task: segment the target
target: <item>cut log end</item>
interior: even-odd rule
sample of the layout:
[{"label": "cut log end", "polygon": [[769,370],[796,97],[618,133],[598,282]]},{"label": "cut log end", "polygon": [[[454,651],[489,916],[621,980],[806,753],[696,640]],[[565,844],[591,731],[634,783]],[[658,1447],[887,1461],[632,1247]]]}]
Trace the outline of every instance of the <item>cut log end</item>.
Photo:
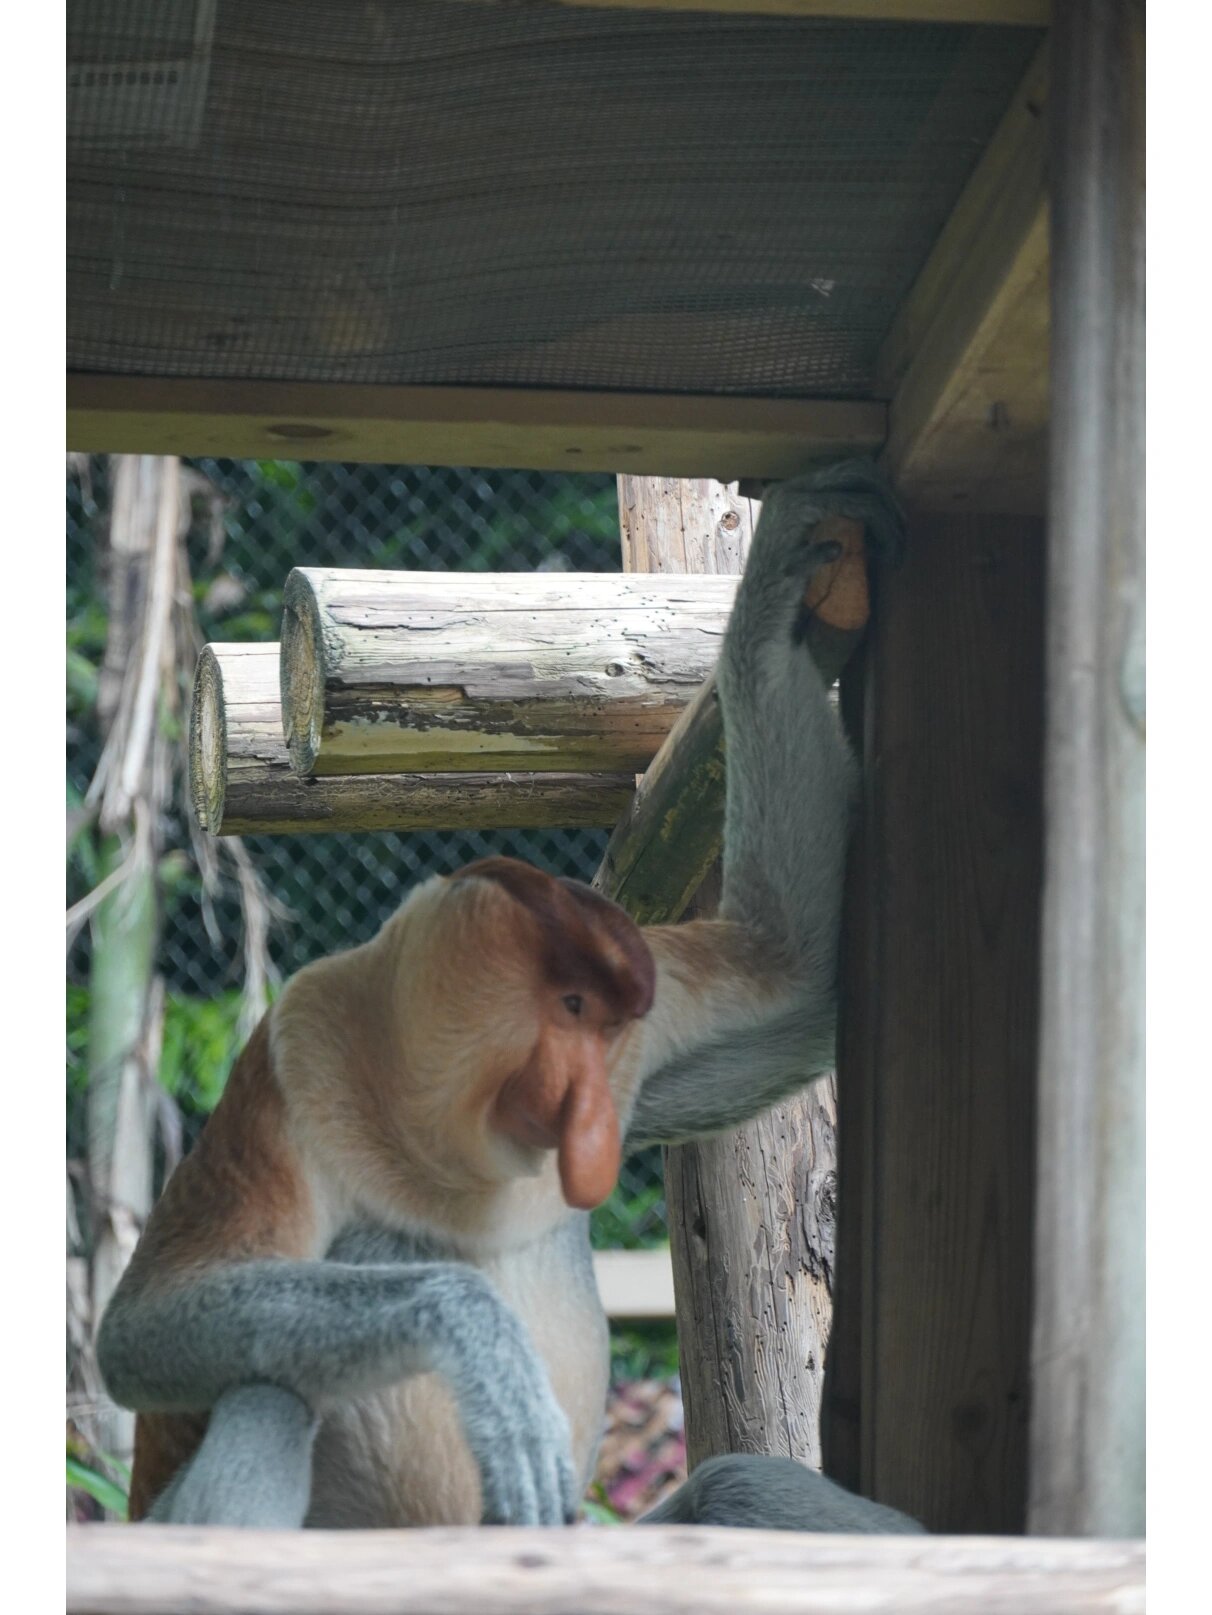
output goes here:
[{"label": "cut log end", "polygon": [[206,645],[200,655],[195,675],[191,705],[188,753],[190,799],[199,828],[216,835],[221,832],[226,791],[227,737],[222,668],[211,647]]},{"label": "cut log end", "polygon": [[289,574],[284,590],[280,658],[280,681],[283,730],[291,766],[298,775],[306,777],[314,773],[323,723],[324,681],[319,613],[314,594],[297,568]]}]

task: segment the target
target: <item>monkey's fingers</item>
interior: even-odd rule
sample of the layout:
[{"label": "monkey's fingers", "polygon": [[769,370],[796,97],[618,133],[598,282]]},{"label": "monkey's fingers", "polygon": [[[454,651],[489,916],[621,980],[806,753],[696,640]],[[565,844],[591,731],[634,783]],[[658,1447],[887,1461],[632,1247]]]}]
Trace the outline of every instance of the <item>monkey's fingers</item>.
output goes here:
[{"label": "monkey's fingers", "polygon": [[543,1526],[558,1526],[570,1524],[575,1517],[577,1505],[575,1472],[563,1444],[555,1445],[550,1441],[536,1438],[530,1455],[533,1466],[537,1506],[533,1524]]},{"label": "monkey's fingers", "polygon": [[505,1443],[497,1447],[491,1458],[482,1465],[482,1523],[488,1525],[530,1525],[543,1523],[539,1517],[539,1496],[533,1464],[524,1446]]},{"label": "monkey's fingers", "polygon": [[562,1523],[569,1525],[574,1523],[579,1512],[581,1498],[578,1474],[571,1460],[565,1456],[558,1460],[559,1495],[562,1507]]}]

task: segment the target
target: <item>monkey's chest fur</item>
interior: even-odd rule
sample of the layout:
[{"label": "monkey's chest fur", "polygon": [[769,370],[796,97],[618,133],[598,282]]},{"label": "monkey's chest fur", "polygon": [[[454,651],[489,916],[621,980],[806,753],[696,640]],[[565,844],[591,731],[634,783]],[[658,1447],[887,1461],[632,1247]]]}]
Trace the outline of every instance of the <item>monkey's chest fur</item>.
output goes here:
[{"label": "monkey's chest fur", "polygon": [[[418,1375],[345,1404],[324,1418],[314,1447],[312,1497],[306,1525],[323,1529],[478,1524],[482,1515],[479,1473],[463,1434],[453,1397],[441,1375]],[[583,1485],[588,1484],[602,1431],[609,1369],[609,1335],[594,1280],[584,1217],[574,1215],[527,1247],[476,1261],[526,1326],[571,1426],[573,1454]],[[393,1231],[364,1229],[343,1237],[330,1254],[336,1259],[361,1262],[450,1260],[449,1254]]]}]

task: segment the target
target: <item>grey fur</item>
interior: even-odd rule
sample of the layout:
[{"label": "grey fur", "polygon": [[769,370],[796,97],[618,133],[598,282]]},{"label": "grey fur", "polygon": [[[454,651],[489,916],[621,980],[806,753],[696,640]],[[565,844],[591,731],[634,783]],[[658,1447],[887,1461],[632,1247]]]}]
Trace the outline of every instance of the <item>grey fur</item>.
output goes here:
[{"label": "grey fur", "polygon": [[832,1067],[836,1018],[836,964],[846,847],[856,771],[820,675],[797,635],[804,584],[836,552],[816,540],[815,527],[825,516],[839,514],[862,519],[877,550],[894,559],[901,546],[900,514],[873,466],[849,461],[778,485],[767,494],[716,672],[727,748],[726,802],[721,916],[742,923],[769,945],[773,974],[787,981],[789,1004],[762,1027],[722,1036],[679,1054],[646,1082],[629,1123],[627,1146],[684,1139],[734,1127]]},{"label": "grey fur", "polygon": [[[166,1297],[130,1294],[120,1285],[97,1341],[101,1367],[115,1400],[140,1409],[214,1409],[201,1450],[157,1502],[152,1517],[186,1523],[301,1523],[309,1492],[314,1413],[411,1374],[437,1369],[454,1390],[468,1442],[481,1468],[486,1521],[549,1524],[572,1518],[578,1501],[566,1420],[523,1325],[481,1272],[432,1243],[360,1227],[343,1233],[323,1262],[255,1261],[206,1274]],[[773,984],[786,987],[782,1007],[762,1026],[720,1037],[674,1057],[645,1083],[629,1126],[628,1145],[714,1133],[753,1116],[831,1066],[836,1005],[836,956],[853,766],[817,671],[797,634],[804,585],[833,552],[815,541],[813,526],[830,513],[861,518],[878,550],[893,558],[900,547],[900,516],[872,466],[849,463],[820,470],[769,490],[725,641],[718,677],[728,756],[723,915],[756,931],[767,947]],[[840,1519],[838,1497],[858,1516],[902,1519],[789,1464],[791,1478],[746,1459],[703,1466],[667,1508],[686,1509],[675,1517],[810,1530],[817,1514]],[[534,1258],[560,1260],[576,1284],[589,1263],[588,1219],[572,1212],[555,1237],[574,1241],[575,1255],[546,1245]],[[830,1526],[839,1529],[914,1529],[905,1524]],[[600,1306],[587,1280],[586,1306]]]},{"label": "grey fur", "polygon": [[274,1385],[248,1384],[223,1392],[211,1410],[206,1434],[197,1453],[178,1473],[148,1514],[151,1522],[280,1529],[294,1529],[303,1525],[310,1499],[311,1453],[319,1421],[299,1397]]},{"label": "grey fur", "polygon": [[[322,1413],[325,1406],[421,1372],[440,1371],[454,1391],[469,1446],[481,1470],[485,1523],[559,1524],[574,1518],[578,1500],[567,1420],[551,1389],[547,1374],[521,1322],[482,1273],[469,1265],[447,1262],[383,1265],[269,1260],[248,1262],[198,1275],[188,1287],[163,1296],[116,1293],[98,1335],[98,1359],[114,1400],[150,1412],[212,1408],[230,1387],[261,1382],[293,1392],[311,1411]],[[288,1512],[310,1458],[310,1447],[282,1477],[265,1470],[251,1480],[258,1495],[247,1512]],[[292,1406],[285,1431],[268,1415],[249,1422],[234,1408],[224,1427],[252,1449],[260,1436],[291,1451]],[[186,1510],[198,1487],[192,1485],[162,1507],[158,1517],[198,1524]],[[207,1460],[207,1485],[217,1487],[221,1462]],[[238,1496],[224,1505],[239,1513]]]},{"label": "grey fur", "polygon": [[890,1534],[922,1533],[925,1529],[917,1521],[889,1507],[852,1494],[824,1476],[787,1458],[732,1454],[701,1463],[683,1486],[640,1520],[639,1524],[694,1524],[811,1532]]}]

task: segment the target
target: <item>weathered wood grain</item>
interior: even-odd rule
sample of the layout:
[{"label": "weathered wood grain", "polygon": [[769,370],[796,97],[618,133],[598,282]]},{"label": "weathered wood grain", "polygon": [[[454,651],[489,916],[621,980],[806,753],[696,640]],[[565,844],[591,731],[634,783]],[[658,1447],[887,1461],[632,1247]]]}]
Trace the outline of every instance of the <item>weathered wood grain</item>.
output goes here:
[{"label": "weathered wood grain", "polygon": [[423,387],[70,374],[67,379],[67,436],[69,448],[85,452],[155,452],[164,454],[451,465],[589,472],[772,478],[794,475],[820,457],[870,452],[884,442],[887,408],[879,401],[577,392],[525,388]]},{"label": "weathered wood grain", "polygon": [[208,644],[199,659],[191,705],[189,751],[190,798],[198,825],[214,835],[468,828],[595,827],[614,824],[634,796],[634,776],[545,773],[445,773],[302,778],[292,771],[283,734],[279,693],[279,648],[278,644]]},{"label": "weathered wood grain", "polygon": [[300,774],[384,773],[433,770],[638,771],[646,768],[678,716],[714,666],[735,591],[735,579],[662,577],[635,579],[607,574],[466,574],[308,569],[292,570],[284,591],[281,688],[283,724],[292,764]]},{"label": "weathered wood grain", "polygon": [[561,1530],[490,1528],[287,1533],[105,1525],[68,1528],[67,1615],[340,1615],[637,1615],[736,1615],[747,1610],[785,1615],[1078,1615],[1143,1615],[1144,1549],[1134,1542],[831,1536],[686,1527]]},{"label": "weathered wood grain", "polygon": [[1053,403],[1049,500],[1046,789],[1047,826],[1036,1226],[1037,1301],[1032,1359],[1031,1530],[1043,1533],[1132,1534],[1143,1530],[1145,1497],[1144,1160],[1145,559],[1144,6],[1125,0],[1071,0],[1057,12],[1051,137],[1053,290]]},{"label": "weathered wood grain", "polygon": [[862,1380],[844,1379],[850,1424],[836,1465],[831,1431],[830,1467],[869,1496],[903,1509],[938,1531],[1021,1531],[1025,1517],[1041,838],[1043,538],[1040,523],[1025,518],[911,515],[905,565],[883,576],[866,657],[864,794],[847,926],[859,929],[843,951],[843,1023],[838,1066],[843,1146],[840,1174],[842,1308],[862,1307],[858,1330],[838,1312],[845,1342],[862,1346]]},{"label": "weathered wood grain", "polygon": [[1047,43],[1039,50],[883,342],[877,362],[875,390],[890,397],[889,433],[882,460],[903,496],[917,508],[1042,513],[1045,493],[1048,402],[1048,241],[1045,172],[1045,114],[1048,90]]},{"label": "weathered wood grain", "polygon": [[665,1171],[689,1466],[724,1452],[773,1453],[821,1468],[820,1417],[825,1357],[831,1328],[836,1186],[836,1093],[831,1075],[730,1134],[667,1149]]}]

